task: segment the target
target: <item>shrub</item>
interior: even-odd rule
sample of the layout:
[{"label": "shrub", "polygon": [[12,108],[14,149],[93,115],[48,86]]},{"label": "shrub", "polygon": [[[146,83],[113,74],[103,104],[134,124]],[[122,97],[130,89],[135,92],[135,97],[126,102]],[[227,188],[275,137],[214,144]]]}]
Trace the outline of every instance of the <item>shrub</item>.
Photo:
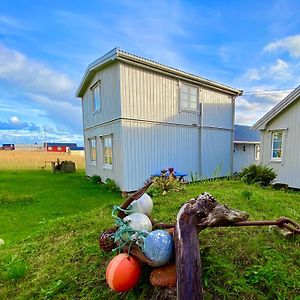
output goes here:
[{"label": "shrub", "polygon": [[105,187],[109,190],[113,192],[119,192],[117,193],[121,192],[121,189],[120,188],[114,180],[110,178],[107,178],[105,182]]},{"label": "shrub", "polygon": [[249,166],[244,168],[241,173],[240,176],[241,176],[241,180],[249,184],[258,183],[263,186],[266,186],[270,184],[277,176],[277,175],[273,169],[263,165],[258,165],[252,164]]},{"label": "shrub", "polygon": [[167,176],[162,173],[162,175],[153,178],[153,183],[151,187],[149,189],[147,193],[154,197],[160,195],[165,195],[167,192],[172,191],[182,191],[184,188],[177,177],[176,179],[172,174]]},{"label": "shrub", "polygon": [[90,177],[90,179],[92,183],[97,184],[101,183],[101,177],[97,175],[94,175]]}]

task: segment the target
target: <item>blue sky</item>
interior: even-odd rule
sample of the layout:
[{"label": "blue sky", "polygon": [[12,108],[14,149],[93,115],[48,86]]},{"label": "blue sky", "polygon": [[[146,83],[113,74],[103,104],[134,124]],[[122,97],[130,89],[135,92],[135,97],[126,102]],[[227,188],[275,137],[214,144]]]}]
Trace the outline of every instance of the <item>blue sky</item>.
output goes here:
[{"label": "blue sky", "polygon": [[138,55],[244,90],[246,94],[236,100],[236,123],[251,125],[283,98],[300,83],[300,5],[299,1],[176,1],[125,1],[33,0],[0,0],[0,143],[25,143],[44,142],[44,131],[48,142],[76,142],[82,146],[82,121],[80,100],[75,98],[75,93],[87,65],[116,46]]}]

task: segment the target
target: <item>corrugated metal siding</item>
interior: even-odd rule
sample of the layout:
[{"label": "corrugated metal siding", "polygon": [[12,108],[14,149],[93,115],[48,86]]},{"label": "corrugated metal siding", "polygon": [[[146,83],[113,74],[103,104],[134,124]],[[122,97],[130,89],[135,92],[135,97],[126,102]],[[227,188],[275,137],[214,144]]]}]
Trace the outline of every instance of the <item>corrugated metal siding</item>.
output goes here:
[{"label": "corrugated metal siding", "polygon": [[[255,160],[255,144],[244,144],[240,143],[238,144],[234,144],[233,163],[233,172],[239,172],[245,167],[250,165],[251,164],[257,164],[260,162],[257,160]],[[245,146],[245,150],[244,152],[244,148]]]},{"label": "corrugated metal siding", "polygon": [[[206,178],[214,177],[219,177],[231,175],[232,151],[231,144],[232,146],[232,135],[231,131],[227,130],[207,129],[203,128],[202,133],[202,176]],[[220,172],[216,171],[221,167]]]},{"label": "corrugated metal siding", "polygon": [[233,129],[233,121],[232,123],[233,118],[232,113],[233,115],[232,102],[232,96],[216,91],[206,88],[202,88],[200,95],[200,100],[203,104],[203,111],[202,109],[203,117],[203,126],[211,126],[225,128],[229,129]]},{"label": "corrugated metal siding", "polygon": [[[278,176],[276,180],[278,182],[285,183],[294,188],[300,188],[300,157],[299,153],[300,145],[300,99],[298,99],[283,112],[275,118],[266,126],[266,130],[262,132],[262,140],[261,153],[262,155],[261,162],[273,168],[277,172]],[[281,129],[284,128],[288,128],[284,135],[283,153],[282,162],[275,162],[270,160],[271,156],[271,132],[268,130]]]},{"label": "corrugated metal siding", "polygon": [[122,117],[144,119],[156,121],[171,122],[183,124],[199,124],[199,116],[197,113],[183,112],[179,112],[179,81],[171,77],[133,66],[123,63],[120,65],[121,81],[120,83],[121,87],[122,111]]},{"label": "corrugated metal siding", "polygon": [[122,121],[122,128],[124,168],[126,175],[124,179],[128,191],[135,190],[142,186],[147,178],[152,174],[159,171],[164,168],[173,167],[175,170],[189,174],[191,172],[199,172],[199,129],[196,127],[191,127],[173,126],[130,121]]},{"label": "corrugated metal siding", "polygon": [[101,108],[99,112],[93,114],[93,107],[92,94],[89,88],[86,91],[83,98],[83,116],[84,128],[90,127],[120,117],[121,113],[120,96],[120,75],[119,64],[115,63],[98,72],[90,82],[89,87],[94,85],[100,79],[101,91]]},{"label": "corrugated metal siding", "polygon": [[[122,144],[122,135],[121,122],[119,121],[111,124],[100,126],[85,130],[85,143],[86,171],[86,175],[90,176],[95,175],[99,175],[104,182],[108,178],[114,179],[123,191],[127,189],[124,185],[123,167]],[[103,146],[100,137],[106,135],[112,135],[113,139],[113,166],[112,170],[103,168]],[[96,137],[97,145],[97,158],[96,165],[90,164],[90,158],[88,138]]]}]

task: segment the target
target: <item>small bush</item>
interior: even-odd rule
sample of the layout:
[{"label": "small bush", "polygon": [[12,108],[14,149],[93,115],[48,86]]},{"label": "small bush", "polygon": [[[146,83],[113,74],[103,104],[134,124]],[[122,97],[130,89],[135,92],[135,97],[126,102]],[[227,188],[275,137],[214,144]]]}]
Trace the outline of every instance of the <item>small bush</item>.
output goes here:
[{"label": "small bush", "polygon": [[265,186],[269,185],[277,176],[277,175],[273,169],[266,166],[260,165],[251,164],[250,166],[244,168],[240,174],[241,180],[249,184],[259,183],[260,185]]},{"label": "small bush", "polygon": [[247,190],[243,190],[242,192],[242,196],[247,200],[250,200],[253,194],[251,191]]},{"label": "small bush", "polygon": [[92,183],[97,184],[101,183],[101,177],[97,175],[94,175],[90,177],[90,179]]},{"label": "small bush", "polygon": [[121,192],[121,190],[119,186],[117,184],[113,179],[107,178],[105,182],[105,187],[109,190],[113,192],[117,192],[117,193]]},{"label": "small bush", "polygon": [[172,191],[177,191],[175,192],[181,191],[185,188],[183,186],[180,182],[178,178],[176,178],[172,175],[167,176],[162,174],[161,176],[154,177],[153,179],[153,183],[149,190],[148,191],[151,196],[156,197],[154,196],[165,195],[167,192]]}]

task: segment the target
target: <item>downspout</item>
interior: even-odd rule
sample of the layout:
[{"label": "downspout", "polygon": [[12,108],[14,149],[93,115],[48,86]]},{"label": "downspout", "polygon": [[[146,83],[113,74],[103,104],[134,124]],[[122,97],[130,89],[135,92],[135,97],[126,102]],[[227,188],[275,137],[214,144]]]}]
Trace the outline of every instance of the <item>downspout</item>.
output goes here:
[{"label": "downspout", "polygon": [[[202,154],[203,148],[202,150],[203,140],[202,142],[203,136],[203,101],[201,102],[200,100],[199,105],[199,110],[200,108],[199,117],[199,176],[201,179],[202,175]],[[202,87],[200,87],[199,90],[199,101],[200,99],[200,92],[202,92]]]},{"label": "downspout", "polygon": [[233,125],[231,132],[231,175],[233,175],[233,160],[234,152],[233,154],[234,148],[234,130],[235,126],[234,128],[235,114],[235,100],[237,96],[233,96],[232,101],[232,127]]}]

